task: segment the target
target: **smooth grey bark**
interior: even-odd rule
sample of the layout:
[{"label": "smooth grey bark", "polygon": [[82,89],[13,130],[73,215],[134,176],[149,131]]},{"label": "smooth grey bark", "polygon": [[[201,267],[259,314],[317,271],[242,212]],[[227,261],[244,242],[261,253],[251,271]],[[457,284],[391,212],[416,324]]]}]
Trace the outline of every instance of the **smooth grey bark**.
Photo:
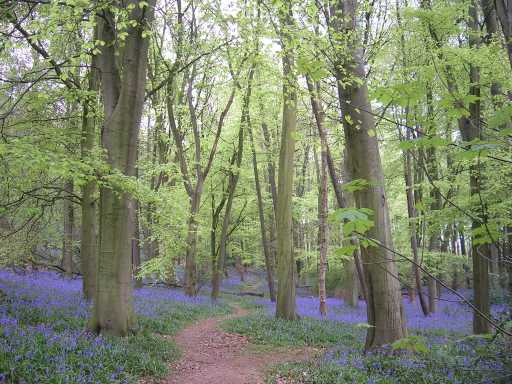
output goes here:
[{"label": "smooth grey bark", "polygon": [[[366,81],[361,48],[354,45],[357,34],[356,12],[357,2],[353,0],[337,0],[334,5],[330,17],[333,22],[332,27],[337,36],[331,37],[350,54],[341,55],[337,52],[335,73],[340,107],[344,117],[343,121],[346,147],[351,177],[364,180],[369,184],[366,188],[355,192],[357,208],[372,209],[375,224],[366,235],[377,243],[361,250],[367,288],[367,308],[368,322],[372,327],[368,329],[365,346],[367,350],[376,348],[407,336],[407,332],[399,282],[397,278],[398,272],[394,257],[388,206],[385,194],[383,172],[375,130],[375,123],[370,103]],[[347,48],[338,38],[339,34],[348,34],[353,37]]]},{"label": "smooth grey bark", "polygon": [[[325,119],[325,115],[319,94],[320,89],[320,85],[312,82],[309,76],[305,76],[310,98],[312,109],[320,139],[322,149],[325,150],[327,167],[336,198],[336,202],[339,208],[343,208],[347,206],[346,197],[353,201],[353,197],[342,193],[341,188],[332,158],[327,138],[326,129],[324,123]],[[366,300],[366,286],[360,261],[360,256],[359,245],[356,239],[352,238],[350,241],[357,248],[353,256],[355,260],[349,260],[344,264],[345,274],[345,286],[347,303],[351,306],[355,307],[358,303],[358,287],[351,273],[355,272],[360,284],[363,296]],[[345,174],[343,179],[348,178],[348,169],[344,169]]]},{"label": "smooth grey bark", "polygon": [[[489,317],[490,313],[489,282],[489,276],[488,272],[489,266],[490,251],[488,243],[479,245],[472,241],[473,278],[474,296],[474,304],[480,312]],[[483,129],[481,125],[480,84],[480,70],[476,65],[470,64],[470,95],[475,96],[475,100],[469,104],[469,109],[470,115],[469,120],[465,120],[466,124],[459,125],[462,137],[464,141],[469,142],[476,139],[483,139]],[[470,192],[471,196],[479,196],[483,187],[483,181],[481,173],[482,167],[479,160],[477,162],[473,162],[470,167]],[[469,9],[469,18],[468,22],[469,34],[469,44],[471,48],[479,45],[479,38],[475,35],[479,29],[478,24],[478,15],[476,6],[473,2]],[[473,333],[478,334],[489,333],[491,329],[489,322],[476,311],[473,314]],[[476,219],[472,219],[472,227],[474,230],[483,226],[487,225],[486,206],[480,207],[482,212],[480,220]]]},{"label": "smooth grey bark", "polygon": [[[92,301],[96,290],[97,260],[97,221],[97,187],[96,182],[90,174],[89,177],[82,187],[81,215],[80,238],[80,258],[82,278],[82,287],[84,298],[88,301]],[[97,57],[93,55],[91,63],[91,68],[88,74],[88,89],[95,94],[91,99],[86,100],[83,107],[83,113],[81,139],[81,157],[84,161],[90,158],[96,144],[96,134],[97,136],[95,113],[97,106],[97,96],[95,93],[99,91],[99,82],[97,70],[98,62]],[[97,30],[94,31],[96,37]]]},{"label": "smooth grey bark", "polygon": [[325,146],[322,145],[319,178],[319,189],[318,210],[319,228],[318,232],[319,252],[319,274],[318,278],[319,290],[319,311],[322,316],[326,316],[327,312],[326,295],[326,282],[327,262],[328,240],[328,226],[327,222],[328,208],[327,158],[327,152]]},{"label": "smooth grey bark", "polygon": [[258,168],[256,149],[251,125],[249,123],[248,130],[248,134],[251,147],[253,171],[257,198],[257,203],[261,234],[263,252],[264,256],[268,287],[269,287],[269,294],[271,302],[276,302],[276,295],[274,283],[274,265],[270,248],[267,236],[265,220],[265,213]]},{"label": "smooth grey bark", "polygon": [[269,218],[269,242],[272,262],[275,266],[277,263],[276,255],[277,251],[276,242],[276,219],[277,191],[275,167],[273,156],[273,147],[270,133],[266,122],[261,122],[261,128],[264,140],[263,139],[263,144],[267,160],[267,170],[268,186],[269,186],[272,199],[272,211]]},{"label": "smooth grey bark", "polygon": [[274,162],[272,158],[272,144],[270,135],[267,124],[264,122],[262,122],[261,127],[264,139],[264,146],[267,153],[267,169],[272,199],[274,215],[275,215],[277,202],[277,189],[275,173],[275,167]]},{"label": "smooth grey bark", "polygon": [[[136,25],[129,24],[122,52],[116,52],[116,19],[111,8],[106,8],[98,19],[98,37],[107,44],[101,47],[98,63],[103,99],[105,120],[102,131],[102,146],[105,151],[107,162],[111,168],[125,176],[132,177],[136,176],[135,165],[137,154],[137,142],[144,101],[149,39],[143,37],[143,33],[153,18],[155,0],[149,0],[146,7],[140,7],[138,0],[133,0],[122,4],[117,2],[108,7],[116,6],[123,7],[128,11],[129,19],[137,21]],[[135,320],[132,305],[132,285],[131,237],[134,231],[130,213],[134,208],[131,196],[126,192],[113,186],[100,186],[100,233],[97,282],[92,318],[89,325],[90,329],[98,333],[119,336],[126,336],[132,328]]]},{"label": "smooth grey bark", "polygon": [[140,272],[141,260],[140,234],[139,213],[140,209],[140,205],[138,201],[134,200],[132,216],[131,220],[133,220],[133,229],[134,229],[131,241],[132,247],[131,246],[132,264],[132,273],[136,288],[139,288],[143,286],[143,279],[137,274]]},{"label": "smooth grey bark", "polygon": [[286,5],[283,4],[280,9],[281,38],[283,54],[282,60],[283,66],[283,103],[281,137],[279,162],[276,215],[277,243],[277,267],[278,287],[276,309],[276,317],[291,320],[296,319],[296,301],[295,264],[293,248],[292,217],[292,206],[294,167],[295,135],[297,123],[297,78],[295,73],[294,54],[291,42],[291,34],[294,27],[291,2]]},{"label": "smooth grey bark", "polygon": [[73,243],[74,221],[74,209],[72,200],[73,188],[73,180],[66,180],[64,184],[64,191],[66,194],[63,204],[63,236],[62,259],[62,267],[64,271],[64,275],[69,278],[71,278],[73,273]]}]

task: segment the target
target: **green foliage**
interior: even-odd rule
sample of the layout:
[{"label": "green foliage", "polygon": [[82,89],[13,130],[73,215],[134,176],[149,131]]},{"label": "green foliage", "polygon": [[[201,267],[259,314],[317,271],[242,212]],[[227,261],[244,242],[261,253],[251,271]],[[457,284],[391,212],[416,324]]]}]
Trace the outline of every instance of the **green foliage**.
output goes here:
[{"label": "green foliage", "polygon": [[395,342],[391,344],[392,350],[404,350],[412,352],[423,353],[427,353],[429,350],[426,344],[426,339],[421,336],[410,336],[405,338],[404,338]]},{"label": "green foliage", "polygon": [[[339,208],[330,215],[330,222],[343,223],[343,233],[347,238],[353,234],[364,234],[375,225],[372,217],[373,211],[367,208]],[[343,252],[349,250],[348,246],[343,248],[342,247],[341,256]]]}]

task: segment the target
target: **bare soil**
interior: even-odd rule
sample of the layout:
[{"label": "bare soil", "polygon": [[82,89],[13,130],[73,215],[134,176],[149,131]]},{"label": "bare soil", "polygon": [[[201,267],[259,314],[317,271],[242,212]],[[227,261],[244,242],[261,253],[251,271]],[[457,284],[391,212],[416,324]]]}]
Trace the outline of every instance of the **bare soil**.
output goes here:
[{"label": "bare soil", "polygon": [[233,315],[211,318],[199,321],[183,330],[176,335],[175,340],[178,346],[183,352],[183,357],[176,363],[171,366],[171,372],[168,377],[158,382],[160,384],[263,384],[266,371],[275,364],[294,361],[303,361],[312,357],[318,351],[312,348],[292,349],[282,349],[262,350],[251,344],[245,336],[225,332],[219,328],[219,324],[226,319],[240,317],[248,314],[246,310],[238,308]]}]

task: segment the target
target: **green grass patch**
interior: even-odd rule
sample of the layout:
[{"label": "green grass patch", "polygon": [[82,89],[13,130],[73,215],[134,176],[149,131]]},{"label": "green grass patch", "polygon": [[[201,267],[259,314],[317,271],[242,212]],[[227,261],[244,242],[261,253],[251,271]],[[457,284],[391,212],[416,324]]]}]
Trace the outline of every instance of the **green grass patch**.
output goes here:
[{"label": "green grass patch", "polygon": [[302,318],[294,321],[290,321],[273,318],[261,311],[256,311],[247,316],[228,320],[222,323],[222,328],[229,332],[242,334],[249,337],[252,342],[256,344],[267,344],[277,346],[328,346],[337,343],[343,343],[352,345],[358,342],[365,332],[357,327],[333,321],[308,318]]}]

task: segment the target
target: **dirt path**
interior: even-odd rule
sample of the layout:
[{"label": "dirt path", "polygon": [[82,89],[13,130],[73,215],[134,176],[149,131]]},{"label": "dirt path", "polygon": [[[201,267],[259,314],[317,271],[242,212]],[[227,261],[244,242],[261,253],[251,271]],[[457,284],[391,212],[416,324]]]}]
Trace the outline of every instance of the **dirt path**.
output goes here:
[{"label": "dirt path", "polygon": [[224,320],[243,316],[247,314],[246,310],[237,308],[234,314],[227,316],[207,319],[198,322],[184,329],[176,336],[175,341],[184,354],[180,361],[172,365],[170,376],[159,383],[162,384],[263,384],[265,371],[273,365],[278,363],[290,361],[300,361],[310,358],[315,352],[311,349],[295,349],[263,351],[258,351],[251,345],[246,337],[240,335],[227,333],[219,328],[220,323]]}]

